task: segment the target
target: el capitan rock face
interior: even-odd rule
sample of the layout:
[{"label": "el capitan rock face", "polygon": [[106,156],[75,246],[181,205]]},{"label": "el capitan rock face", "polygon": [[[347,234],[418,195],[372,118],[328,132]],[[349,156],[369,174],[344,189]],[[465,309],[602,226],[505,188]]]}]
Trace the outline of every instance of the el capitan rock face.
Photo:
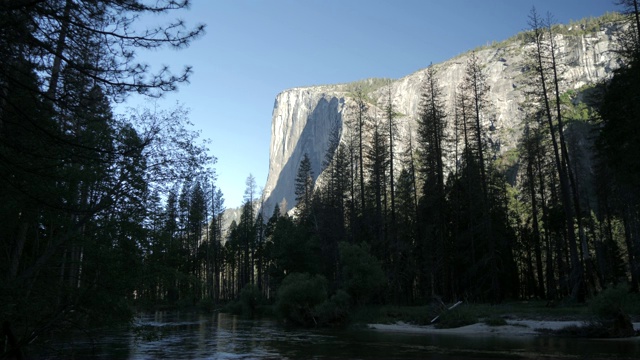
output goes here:
[{"label": "el capitan rock face", "polygon": [[[294,183],[299,164],[305,152],[309,155],[315,177],[321,176],[322,164],[328,147],[330,135],[336,125],[344,128],[346,120],[353,117],[353,84],[332,85],[303,87],[286,90],[277,95],[273,111],[271,136],[269,173],[264,190],[265,199],[264,208],[268,214],[275,205],[285,203],[287,211],[295,206]],[[526,52],[533,45],[524,43],[516,37],[501,43],[474,50],[487,77],[489,91],[490,113],[484,119],[489,144],[498,155],[514,148],[522,132],[524,114],[521,104],[524,100],[526,86],[525,75],[528,60]],[[565,35],[558,34],[555,39],[561,55],[561,91],[576,89],[609,78],[619,65],[615,52],[615,38],[621,25],[613,23],[599,26],[598,31],[588,32],[568,28]],[[386,82],[375,80],[366,80],[361,83],[366,90],[369,101],[369,116],[382,118],[387,100],[390,95],[395,111],[401,115],[396,119],[399,135],[395,152],[400,155],[405,149],[411,132],[415,139],[416,122],[426,68],[402,78]],[[453,101],[456,88],[463,78],[466,65],[471,53],[470,52],[434,66],[447,103],[448,114],[453,114]],[[451,130],[452,119],[448,120],[448,130]]]},{"label": "el capitan rock face", "polygon": [[345,97],[333,91],[333,87],[321,87],[295,88],[282,92],[276,98],[273,114],[271,137],[269,172],[265,193],[269,195],[265,204],[265,208],[270,211],[275,204],[286,203],[288,210],[295,205],[294,182],[298,167],[305,153],[310,157],[313,172],[316,177],[321,173],[321,166],[328,144],[329,135],[335,126],[342,126],[343,115],[345,110]]}]

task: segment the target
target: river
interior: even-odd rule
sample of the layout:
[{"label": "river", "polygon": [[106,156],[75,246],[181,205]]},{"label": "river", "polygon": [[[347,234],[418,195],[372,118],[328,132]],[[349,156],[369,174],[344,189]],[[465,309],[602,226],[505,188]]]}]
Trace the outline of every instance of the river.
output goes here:
[{"label": "river", "polygon": [[442,359],[446,360],[459,359],[604,359],[615,358],[640,359],[640,339],[606,340],[593,340],[550,337],[477,335],[413,334],[383,332],[364,328],[344,330],[287,329],[271,319],[247,320],[227,314],[199,314],[179,312],[158,312],[137,317],[134,328],[77,334],[71,338],[59,339],[36,351],[34,358],[65,359],[69,358],[92,359]]}]

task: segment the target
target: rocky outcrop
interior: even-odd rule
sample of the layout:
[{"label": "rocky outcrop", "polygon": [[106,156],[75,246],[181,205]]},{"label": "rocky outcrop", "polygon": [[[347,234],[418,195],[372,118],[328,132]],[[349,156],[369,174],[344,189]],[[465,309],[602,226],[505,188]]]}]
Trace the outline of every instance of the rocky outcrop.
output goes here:
[{"label": "rocky outcrop", "polygon": [[265,190],[265,207],[270,212],[274,205],[282,203],[287,210],[295,205],[294,182],[298,167],[305,153],[310,157],[313,172],[316,177],[321,173],[323,160],[328,144],[329,136],[333,128],[342,126],[343,116],[345,109],[345,96],[334,86],[322,86],[318,87],[296,88],[284,91],[276,97],[273,114],[271,138],[269,173]]},{"label": "rocky outcrop", "polygon": [[[264,191],[268,212],[277,204],[284,203],[287,210],[295,205],[294,184],[297,168],[305,152],[309,155],[315,176],[320,176],[330,133],[335,126],[344,127],[346,120],[353,116],[351,109],[353,84],[334,85],[297,88],[284,91],[277,96],[273,110],[269,172]],[[474,50],[486,74],[490,88],[489,97],[491,111],[484,119],[489,141],[497,155],[515,147],[522,130],[524,114],[521,104],[524,100],[526,85],[524,74],[528,65],[527,51],[533,45],[523,43],[517,35],[511,40]],[[601,24],[596,31],[588,32],[581,29],[566,28],[555,37],[562,56],[562,91],[575,89],[607,79],[619,65],[614,51],[616,35],[620,29],[620,24]],[[401,153],[406,145],[410,134],[415,135],[416,120],[419,109],[421,89],[425,78],[426,68],[403,78],[386,83],[371,81],[363,83],[368,90],[367,96],[371,102],[370,115],[381,114],[389,96],[395,109],[401,115],[397,120],[400,136],[396,152]],[[470,53],[467,53],[445,62],[435,65],[438,80],[443,89],[449,110],[449,114],[453,114],[452,106],[456,88],[461,81]]]}]

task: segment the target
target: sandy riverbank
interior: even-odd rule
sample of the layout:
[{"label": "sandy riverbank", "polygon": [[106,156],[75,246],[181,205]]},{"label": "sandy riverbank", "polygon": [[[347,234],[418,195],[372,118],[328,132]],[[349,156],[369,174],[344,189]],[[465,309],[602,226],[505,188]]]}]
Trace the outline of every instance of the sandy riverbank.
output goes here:
[{"label": "sandy riverbank", "polygon": [[[507,325],[497,326],[490,326],[484,323],[478,323],[457,328],[445,329],[439,329],[432,325],[422,326],[400,322],[393,324],[368,324],[369,328],[380,331],[412,333],[433,334],[477,335],[493,335],[516,336],[534,336],[540,334],[539,329],[544,329],[557,330],[574,325],[579,326],[585,323],[581,321],[556,321],[534,320],[507,320]],[[640,321],[633,324],[636,331],[640,330]]]}]

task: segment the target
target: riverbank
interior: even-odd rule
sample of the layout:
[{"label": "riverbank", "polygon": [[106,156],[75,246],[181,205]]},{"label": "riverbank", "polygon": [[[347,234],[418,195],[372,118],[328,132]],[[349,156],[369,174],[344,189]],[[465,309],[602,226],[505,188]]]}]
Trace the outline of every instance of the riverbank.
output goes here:
[{"label": "riverbank", "polygon": [[[406,323],[401,321],[391,324],[368,324],[369,329],[385,332],[416,333],[417,334],[441,334],[464,335],[489,335],[512,336],[537,336],[550,331],[554,331],[573,326],[582,326],[586,324],[583,320],[540,320],[518,319],[515,320],[506,320],[506,325],[492,326],[482,322],[455,328],[437,328],[433,325],[418,325]],[[633,324],[635,331],[640,331],[640,322],[634,322]],[[636,337],[632,339],[640,340],[640,338]]]}]

